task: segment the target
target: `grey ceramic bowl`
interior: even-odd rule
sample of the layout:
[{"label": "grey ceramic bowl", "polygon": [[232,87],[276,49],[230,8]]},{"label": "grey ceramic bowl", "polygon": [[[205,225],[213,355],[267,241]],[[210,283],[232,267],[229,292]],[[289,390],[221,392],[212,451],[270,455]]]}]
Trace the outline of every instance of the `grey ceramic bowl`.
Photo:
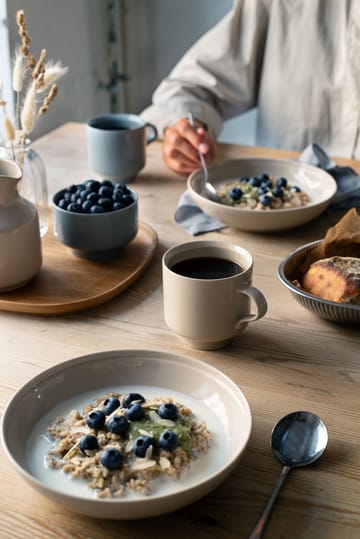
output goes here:
[{"label": "grey ceramic bowl", "polygon": [[54,195],[52,201],[54,235],[60,242],[73,249],[75,255],[85,258],[96,260],[111,258],[120,254],[124,247],[136,236],[138,229],[138,197],[134,190],[129,189],[135,201],[130,205],[124,208],[114,211],[103,213],[90,214],[84,213],[75,213],[61,208],[56,204],[63,196],[65,188]]},{"label": "grey ceramic bowl", "polygon": [[278,271],[278,276],[283,285],[287,287],[293,296],[300,304],[320,317],[326,320],[342,323],[353,324],[360,324],[360,305],[353,305],[334,302],[322,299],[307,292],[297,287],[293,282],[295,279],[299,279],[298,268],[300,267],[311,250],[323,240],[318,240],[300,247],[288,255],[280,264]]}]

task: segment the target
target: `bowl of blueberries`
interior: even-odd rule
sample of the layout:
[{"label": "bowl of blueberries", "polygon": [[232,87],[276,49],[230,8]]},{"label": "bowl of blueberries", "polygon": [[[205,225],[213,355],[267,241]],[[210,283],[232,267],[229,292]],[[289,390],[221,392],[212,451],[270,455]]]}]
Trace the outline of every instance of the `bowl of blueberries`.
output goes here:
[{"label": "bowl of blueberries", "polygon": [[72,249],[75,255],[92,260],[102,260],[115,257],[120,254],[125,246],[136,236],[138,229],[138,197],[135,191],[121,182],[115,183],[107,179],[100,180],[90,179],[78,184],[72,184],[54,194],[52,201],[54,236],[61,242]]}]

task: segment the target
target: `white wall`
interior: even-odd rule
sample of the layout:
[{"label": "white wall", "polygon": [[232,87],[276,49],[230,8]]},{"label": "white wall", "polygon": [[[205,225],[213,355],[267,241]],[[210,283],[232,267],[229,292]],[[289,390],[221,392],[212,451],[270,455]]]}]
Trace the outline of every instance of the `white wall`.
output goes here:
[{"label": "white wall", "polygon": [[[35,129],[34,138],[67,121],[84,121],[97,114],[110,111],[109,93],[98,88],[99,81],[108,82],[108,70],[109,53],[108,40],[108,4],[113,3],[123,10],[122,28],[125,50],[125,62],[124,69],[131,79],[121,86],[125,97],[119,100],[121,108],[137,114],[150,103],[152,93],[161,80],[165,77],[187,49],[231,8],[234,0],[111,0],[33,0],[3,0],[7,2],[11,43],[11,51],[19,40],[15,19],[17,9],[24,9],[29,33],[32,39],[31,47],[36,56],[44,46],[50,59],[61,60],[63,64],[69,66],[69,71],[59,84],[59,95]],[[234,140],[245,143],[253,143],[254,131],[254,116],[251,112],[242,120],[234,120],[226,123],[221,139],[230,142]]]},{"label": "white wall", "polygon": [[69,66],[69,70],[65,77],[59,81],[59,92],[54,102],[35,128],[34,135],[38,136],[52,128],[70,120],[83,121],[100,110],[108,111],[109,103],[109,98],[107,93],[97,88],[97,81],[106,77],[104,61],[106,57],[106,24],[103,7],[100,0],[25,0],[7,0],[11,50],[21,41],[17,33],[16,18],[16,11],[24,8],[28,31],[32,39],[31,48],[37,57],[41,49],[46,48],[48,52],[48,59],[59,60],[65,65]]}]

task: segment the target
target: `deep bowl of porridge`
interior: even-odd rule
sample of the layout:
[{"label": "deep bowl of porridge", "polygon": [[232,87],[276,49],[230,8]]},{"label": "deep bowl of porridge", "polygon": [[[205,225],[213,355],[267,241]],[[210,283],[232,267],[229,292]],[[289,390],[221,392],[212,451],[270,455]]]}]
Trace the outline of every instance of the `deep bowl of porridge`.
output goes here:
[{"label": "deep bowl of porridge", "polygon": [[138,519],[170,512],[195,501],[215,488],[228,476],[239,461],[247,446],[251,431],[252,415],[246,398],[238,386],[222,373],[207,364],[190,358],[164,352],[140,350],[118,350],[84,356],[69,360],[43,372],[24,385],[9,402],[3,415],[1,435],[5,452],[20,474],[36,491],[72,511],[98,518],[119,519]]},{"label": "deep bowl of porridge", "polygon": [[290,229],[304,224],[316,218],[327,208],[336,192],[337,187],[334,179],[325,171],[316,167],[296,161],[279,159],[255,158],[244,158],[223,161],[209,167],[209,179],[216,189],[219,196],[219,201],[210,200],[204,189],[204,177],[202,169],[196,170],[189,176],[187,184],[190,193],[195,203],[207,214],[234,228],[254,232],[270,233]]}]

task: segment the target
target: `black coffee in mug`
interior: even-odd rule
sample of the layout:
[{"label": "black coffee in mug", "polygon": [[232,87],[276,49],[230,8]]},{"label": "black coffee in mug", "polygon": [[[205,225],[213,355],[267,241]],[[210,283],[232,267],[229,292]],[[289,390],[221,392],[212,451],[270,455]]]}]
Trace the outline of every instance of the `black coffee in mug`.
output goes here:
[{"label": "black coffee in mug", "polygon": [[215,257],[199,257],[182,260],[170,268],[173,272],[186,277],[200,279],[221,279],[233,276],[242,273],[243,271],[242,267],[235,262],[227,259]]}]

